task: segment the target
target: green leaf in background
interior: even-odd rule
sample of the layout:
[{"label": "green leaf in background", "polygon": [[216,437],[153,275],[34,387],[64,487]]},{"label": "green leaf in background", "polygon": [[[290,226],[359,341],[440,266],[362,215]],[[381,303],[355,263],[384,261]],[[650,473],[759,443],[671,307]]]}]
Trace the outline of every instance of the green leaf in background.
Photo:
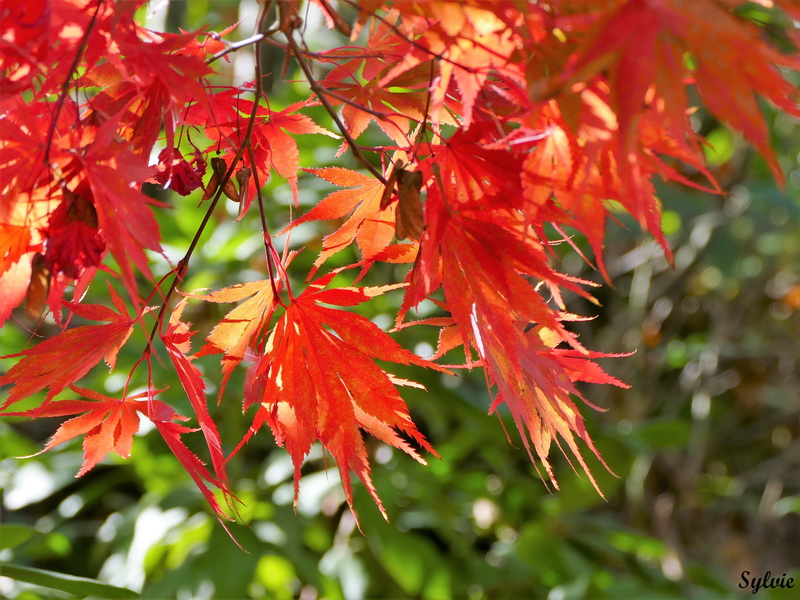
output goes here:
[{"label": "green leaf in background", "polygon": [[677,419],[673,419],[660,418],[650,420],[639,425],[635,431],[631,432],[630,437],[637,442],[641,443],[643,447],[656,448],[684,447],[688,441],[690,430],[690,424],[683,420]]},{"label": "green leaf in background", "polygon": [[0,524],[0,550],[3,550],[17,547],[32,537],[37,534],[36,530],[25,525],[19,524]]},{"label": "green leaf in background", "polygon": [[734,136],[731,131],[723,127],[719,127],[710,132],[706,137],[708,143],[703,149],[708,160],[712,165],[717,166],[721,165],[730,160],[734,153],[735,147],[735,141]]},{"label": "green leaf in background", "polygon": [[0,562],[0,575],[20,581],[67,592],[79,596],[97,596],[103,598],[139,598],[138,593],[128,589],[109,585],[92,579],[74,576],[66,574],[34,568],[18,566]]},{"label": "green leaf in background", "polygon": [[437,553],[430,543],[423,538],[407,533],[390,537],[381,553],[381,560],[384,566],[404,592],[413,596],[419,595],[426,580],[437,563]]}]

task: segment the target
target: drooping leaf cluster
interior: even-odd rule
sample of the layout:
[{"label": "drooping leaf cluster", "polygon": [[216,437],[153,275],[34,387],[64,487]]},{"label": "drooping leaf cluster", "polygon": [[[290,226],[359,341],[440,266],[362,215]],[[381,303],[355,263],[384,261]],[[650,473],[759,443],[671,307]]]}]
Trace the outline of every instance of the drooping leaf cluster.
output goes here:
[{"label": "drooping leaf cluster", "polygon": [[[798,55],[776,46],[739,0],[612,0],[393,1],[310,2],[342,36],[341,47],[312,52],[303,39],[301,3],[290,1],[263,2],[247,45],[226,41],[231,32],[156,33],[141,26],[135,16],[143,3],[100,0],[41,0],[2,8],[3,40],[0,53],[0,325],[21,305],[34,321],[47,311],[63,331],[12,356],[20,359],[0,380],[10,386],[3,413],[33,418],[78,415],[62,424],[45,449],[84,434],[85,473],[112,450],[127,457],[142,415],[149,418],[221,517],[214,489],[232,499],[225,466],[236,449],[266,424],[292,457],[297,485],[303,460],[317,440],[335,459],[352,506],[351,470],[379,504],[363,439],[365,432],[423,462],[418,449],[434,451],[411,420],[398,386],[415,385],[384,370],[386,362],[448,370],[432,361],[460,348],[466,366],[483,368],[494,398],[490,411],[508,407],[529,455],[557,485],[548,457],[553,442],[573,457],[593,481],[579,443],[598,455],[580,413],[578,382],[621,385],[594,361],[605,355],[583,347],[568,324],[587,317],[568,313],[563,297],[571,293],[592,300],[590,283],[564,274],[554,266],[552,245],[567,242],[608,279],[603,257],[604,232],[614,206],[628,211],[671,254],[661,230],[657,180],[723,193],[705,164],[704,141],[691,124],[697,101],[752,142],[781,180],[759,105],[762,99],[798,117],[797,93],[781,71],[800,67]],[[223,195],[241,203],[238,220],[259,212],[266,258],[264,278],[201,294],[181,287],[204,228]],[[294,252],[276,250],[266,227],[263,187],[274,174],[286,181],[297,204],[302,170],[337,187],[302,215],[285,209],[285,232],[309,221],[335,221],[301,293],[293,292],[288,274]],[[187,253],[164,281],[154,278],[149,263],[161,250],[156,214],[169,208],[141,193],[147,181],[185,196],[202,188],[209,212]],[[253,409],[253,424],[240,440],[222,440],[208,409],[206,385],[194,359],[220,354],[222,390],[236,368],[245,368],[244,410]],[[439,347],[430,361],[408,351],[352,308],[398,286],[406,291],[395,326],[430,325],[440,328]],[[137,325],[153,326],[148,345],[128,382],[145,386],[145,393],[112,398],[74,385],[103,359],[113,369],[116,355]],[[310,84],[312,96],[283,110],[272,110],[262,87],[261,43],[279,47]],[[411,265],[405,280],[380,287],[329,287],[339,268],[320,275],[330,257],[355,242],[357,282],[377,262]],[[364,168],[301,164],[296,135],[342,136],[340,155],[350,151]],[[187,418],[156,397],[159,377],[153,355],[164,350],[186,393],[198,430],[179,424]],[[182,317],[187,302],[236,303],[193,354],[191,325]],[[249,44],[256,51],[253,80],[238,87],[220,85],[214,67]],[[127,295],[130,309],[111,285],[109,307],[80,303],[99,270],[111,272]],[[207,446],[210,469],[185,446],[182,436],[199,430]],[[443,316],[413,322],[407,314],[427,298],[434,301]],[[384,147],[359,146],[362,134],[375,125],[387,136]],[[334,120],[331,132],[302,111],[321,104]],[[47,389],[40,407],[14,412],[10,406]],[[775,0],[773,10],[800,19],[796,3]],[[72,316],[108,324],[69,327]],[[573,236],[584,236],[592,254],[584,257]],[[174,310],[170,303],[177,290],[186,296]],[[787,27],[788,46],[799,40],[796,30]],[[81,398],[58,399],[68,387]]]}]

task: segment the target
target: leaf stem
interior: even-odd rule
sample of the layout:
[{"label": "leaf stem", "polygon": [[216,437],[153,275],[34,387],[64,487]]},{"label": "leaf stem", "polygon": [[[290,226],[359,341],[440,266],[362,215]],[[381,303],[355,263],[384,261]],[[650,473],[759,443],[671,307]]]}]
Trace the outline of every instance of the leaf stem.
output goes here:
[{"label": "leaf stem", "polygon": [[[258,171],[255,167],[256,161],[252,146],[248,144],[247,149],[250,162],[253,167],[252,173],[254,180],[259,209],[262,231],[262,236],[264,241],[267,266],[270,282],[275,300],[281,305],[285,307],[280,297],[280,293],[276,286],[274,268],[276,271],[281,263],[277,252],[273,245],[266,220],[266,213]],[[262,81],[263,69],[261,55],[258,45],[254,46],[255,80],[256,90],[255,88],[256,99],[253,110],[255,114],[263,92]],[[294,300],[288,276],[284,269],[283,274],[288,296],[290,301]]]},{"label": "leaf stem", "polygon": [[[207,211],[194,236],[184,256],[179,262],[172,282],[165,296],[148,339],[145,354],[151,353],[154,339],[161,327],[165,313],[171,298],[187,270],[190,259],[223,193],[223,189],[231,177],[242,156],[245,149],[250,147],[252,134],[257,114],[257,107],[261,99],[262,89],[260,78],[257,78],[253,108],[248,121],[248,126],[241,145],[237,151],[226,173],[221,179],[216,192]],[[262,6],[257,22],[257,31],[261,30],[267,14],[269,4]]]}]

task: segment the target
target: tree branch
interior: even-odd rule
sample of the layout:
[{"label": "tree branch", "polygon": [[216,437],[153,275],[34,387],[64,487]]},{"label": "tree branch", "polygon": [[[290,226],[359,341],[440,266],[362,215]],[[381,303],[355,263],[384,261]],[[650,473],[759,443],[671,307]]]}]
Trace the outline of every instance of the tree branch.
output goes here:
[{"label": "tree branch", "polygon": [[347,131],[339,116],[329,102],[325,95],[325,91],[319,84],[314,77],[310,67],[305,59],[301,50],[294,39],[292,31],[288,37],[288,42],[293,54],[304,73],[311,88],[315,93],[345,139],[352,153],[370,172],[374,176],[385,185],[389,184],[381,172],[373,165],[368,160],[361,152],[352,137]]},{"label": "tree branch", "polygon": [[249,45],[257,44],[265,39],[265,34],[259,33],[248,38],[231,44],[225,49],[215,54],[206,61],[206,64],[209,65],[226,55]]}]

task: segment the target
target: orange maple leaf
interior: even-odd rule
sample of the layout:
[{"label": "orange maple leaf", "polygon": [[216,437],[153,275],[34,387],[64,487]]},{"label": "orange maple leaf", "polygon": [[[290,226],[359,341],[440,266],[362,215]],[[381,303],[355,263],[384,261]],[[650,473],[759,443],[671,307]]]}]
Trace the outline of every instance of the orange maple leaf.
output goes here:
[{"label": "orange maple leaf", "polygon": [[76,476],[80,477],[90,470],[112,450],[125,459],[131,455],[133,436],[140,428],[140,413],[151,420],[172,452],[184,467],[208,502],[223,526],[227,530],[224,520],[228,518],[206,483],[220,489],[229,498],[233,498],[224,480],[213,477],[198,458],[191,452],[181,439],[182,434],[197,431],[174,422],[186,420],[165,403],[153,398],[160,390],[148,390],[122,399],[114,398],[77,386],[70,386],[71,390],[88,399],[59,400],[27,411],[0,413],[6,416],[14,416],[35,418],[67,416],[83,413],[62,423],[53,436],[36,456],[78,436],[84,435],[84,461]]},{"label": "orange maple leaf", "polygon": [[14,384],[1,410],[45,388],[50,388],[43,406],[69,385],[82,377],[101,360],[105,359],[108,366],[113,369],[118,351],[126,342],[136,321],[128,316],[124,303],[114,289],[108,285],[111,299],[118,312],[101,305],[67,303],[75,314],[88,319],[98,321],[110,321],[107,325],[81,326],[63,331],[57,335],[41,342],[34,347],[19,353],[8,355],[2,358],[25,357],[0,377],[0,385]]},{"label": "orange maple leaf", "polygon": [[250,370],[246,402],[260,404],[254,423],[244,441],[265,422],[271,427],[278,444],[286,447],[295,465],[295,503],[298,495],[301,465],[316,439],[336,458],[348,504],[353,502],[349,472],[353,471],[365,485],[384,516],[386,515],[371,480],[369,464],[361,430],[366,431],[386,443],[402,450],[421,463],[426,463],[404,436],[435,455],[434,451],[412,422],[406,406],[397,389],[397,385],[419,385],[391,376],[375,363],[375,359],[403,364],[413,364],[443,370],[438,366],[402,348],[372,322],[358,314],[322,306],[323,302],[340,307],[356,305],[397,286],[354,288],[323,289],[333,277],[332,273],[314,281],[289,307],[272,332],[263,355]]},{"label": "orange maple leaf", "polygon": [[[423,238],[420,258],[415,266],[399,318],[410,308],[441,285],[452,317],[422,321],[443,326],[437,357],[458,345],[463,345],[469,363],[471,346],[477,350],[489,382],[498,388],[490,413],[503,403],[508,406],[532,460],[535,452],[553,484],[558,486],[548,458],[551,441],[563,440],[595,486],[595,481],[581,454],[575,438],[580,438],[597,455],[580,413],[570,398],[571,394],[581,397],[574,385],[575,380],[625,385],[606,374],[590,359],[603,355],[587,351],[563,323],[581,318],[564,312],[560,289],[567,289],[593,300],[578,284],[589,284],[550,269],[545,246],[525,224],[523,215],[514,210],[476,211],[448,214],[437,187],[432,187],[428,196],[428,209],[431,223]],[[530,284],[529,279],[540,280],[553,297],[554,307]],[[561,342],[569,343],[570,349],[554,349]],[[526,331],[532,323],[537,325],[533,331]]]},{"label": "orange maple leaf", "polygon": [[222,371],[223,377],[220,389],[220,399],[233,369],[243,360],[247,349],[260,332],[265,331],[277,304],[272,284],[268,279],[237,284],[205,295],[192,294],[188,297],[216,303],[232,303],[247,299],[229,312],[212,330],[208,336],[206,344],[198,351],[197,356],[222,353]]},{"label": "orange maple leaf", "polygon": [[227,487],[227,478],[225,466],[225,460],[220,435],[216,426],[208,411],[204,382],[200,371],[197,366],[193,364],[194,357],[189,355],[191,342],[190,338],[195,332],[190,331],[190,323],[182,322],[181,318],[187,299],[180,302],[171,316],[167,330],[161,337],[176,371],[178,377],[186,393],[206,442],[217,478],[221,485]]},{"label": "orange maple leaf", "polygon": [[[342,116],[347,132],[356,140],[366,129],[370,122],[374,121],[386,135],[399,145],[403,146],[412,145],[408,135],[411,121],[419,121],[424,117],[427,95],[425,91],[403,88],[399,88],[399,83],[380,84],[381,74],[365,82],[358,72],[367,60],[352,60],[334,69],[322,83],[327,89],[336,92],[328,99],[332,106],[343,104]],[[419,87],[428,81],[430,68],[420,78]],[[336,155],[340,155],[347,149],[347,145],[343,144]],[[379,65],[389,68],[382,60]],[[364,66],[365,72],[369,66]]]},{"label": "orange maple leaf", "polygon": [[[778,181],[783,183],[783,174],[770,144],[766,125],[757,99],[761,95],[789,114],[800,116],[796,88],[779,72],[779,67],[798,68],[798,56],[784,56],[766,42],[760,27],[735,15],[731,10],[735,4],[678,0],[663,2],[632,0],[616,6],[601,16],[587,38],[557,77],[560,86],[587,79],[598,72],[608,70],[614,108],[620,123],[620,140],[623,151],[630,149],[636,122],[645,106],[652,105],[658,109],[675,139],[692,134],[687,115],[687,96],[684,86],[688,77],[693,77],[701,97],[711,111],[747,137],[765,158]],[[693,68],[684,60],[685,52],[691,53]]]},{"label": "orange maple leaf", "polygon": [[[255,164],[251,164],[249,155],[243,156],[243,164],[255,171],[260,185],[266,185],[272,169],[289,182],[295,203],[299,206],[298,191],[298,172],[300,165],[300,152],[294,136],[302,134],[320,134],[332,137],[338,136],[315,124],[311,118],[297,111],[306,106],[308,102],[300,102],[291,105],[280,111],[273,111],[259,104],[251,141]],[[237,149],[246,143],[244,137],[247,130],[247,121],[241,114],[249,115],[254,108],[252,101],[242,99],[226,91],[214,95],[210,104],[215,111],[230,118],[222,122],[214,115],[206,115],[204,125],[210,121],[219,125],[206,127],[206,135],[228,150],[227,157],[231,158]],[[242,215],[247,210],[255,196],[255,189],[243,201]],[[192,122],[204,117],[204,111],[197,107],[192,116]]]},{"label": "orange maple leaf", "polygon": [[384,75],[378,84],[386,85],[403,73],[431,61],[433,57],[441,58],[438,62],[439,72],[433,84],[429,114],[432,121],[438,122],[447,96],[453,82],[460,95],[462,105],[463,129],[469,129],[473,120],[473,112],[480,93],[490,80],[490,74],[518,86],[524,86],[524,74],[512,56],[521,44],[517,31],[501,18],[492,7],[479,2],[459,3],[410,0],[395,3],[395,7],[402,12],[402,31],[414,41],[409,43],[403,58]]},{"label": "orange maple leaf", "polygon": [[71,390],[90,400],[77,399],[56,401],[41,407],[21,412],[7,412],[2,414],[9,416],[17,416],[35,418],[64,416],[84,413],[63,423],[41,451],[37,455],[80,435],[84,435],[84,461],[77,474],[78,478],[89,471],[112,450],[125,459],[130,456],[133,435],[139,430],[139,411],[147,415],[148,409],[147,401],[140,399],[147,396],[149,392],[144,392],[122,399],[112,398],[93,391],[75,386],[70,386]]},{"label": "orange maple leaf", "polygon": [[7,271],[28,252],[28,248],[31,240],[31,230],[29,226],[8,224],[0,223],[0,276]]},{"label": "orange maple leaf", "polygon": [[389,246],[394,235],[395,205],[390,205],[382,210],[380,206],[385,187],[383,183],[373,177],[340,167],[303,169],[338,186],[353,188],[335,191],[322,200],[303,216],[293,221],[284,231],[307,221],[340,219],[349,216],[337,231],[325,237],[320,255],[314,263],[317,268],[331,256],[356,240],[364,259],[371,259]]}]

